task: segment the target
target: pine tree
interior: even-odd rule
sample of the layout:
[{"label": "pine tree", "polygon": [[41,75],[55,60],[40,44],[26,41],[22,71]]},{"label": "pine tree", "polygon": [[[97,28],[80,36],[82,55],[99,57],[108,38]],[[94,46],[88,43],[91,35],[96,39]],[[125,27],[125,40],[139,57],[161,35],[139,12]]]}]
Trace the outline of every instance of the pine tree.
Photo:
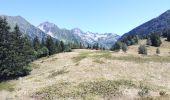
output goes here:
[{"label": "pine tree", "polygon": [[4,19],[0,18],[0,79],[8,79],[14,77],[25,75],[29,74],[29,73],[31,70],[29,65],[28,64],[33,60],[34,56],[31,45],[28,45],[28,41],[26,41],[26,39],[21,36],[23,34],[20,31],[18,26],[16,25],[13,32],[11,32],[9,31],[10,27],[9,27],[7,22],[6,19]]},{"label": "pine tree", "polygon": [[62,53],[65,49],[65,46],[63,41],[60,41],[61,51]]},{"label": "pine tree", "polygon": [[37,51],[41,48],[40,40],[39,42],[39,40],[37,36],[36,36],[33,41],[33,46],[36,52]]},{"label": "pine tree", "polygon": [[152,33],[150,37],[152,45],[152,46],[159,47],[162,43],[160,38],[160,34],[158,33]]},{"label": "pine tree", "polygon": [[57,53],[61,52],[62,51],[61,48],[62,50],[60,43],[60,41],[56,40],[55,44],[56,52]]},{"label": "pine tree", "polygon": [[45,44],[44,38],[42,38],[41,43],[41,47],[47,46]]},{"label": "pine tree", "polygon": [[167,32],[167,41],[170,41],[170,30],[168,31]]},{"label": "pine tree", "polygon": [[81,41],[80,43],[80,47],[78,48],[82,49],[83,47]]},{"label": "pine tree", "polygon": [[49,55],[51,55],[55,53],[55,45],[51,37],[49,36],[48,35],[46,42],[46,47],[47,47],[49,51]]}]

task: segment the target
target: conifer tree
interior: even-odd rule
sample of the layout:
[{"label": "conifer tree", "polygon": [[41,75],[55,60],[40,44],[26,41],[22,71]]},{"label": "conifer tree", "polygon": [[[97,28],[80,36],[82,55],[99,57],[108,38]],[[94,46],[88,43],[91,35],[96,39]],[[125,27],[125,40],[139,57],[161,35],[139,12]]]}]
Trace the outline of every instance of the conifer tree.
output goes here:
[{"label": "conifer tree", "polygon": [[56,53],[58,53],[62,51],[61,48],[60,41],[57,40],[55,43]]},{"label": "conifer tree", "polygon": [[152,45],[152,46],[159,47],[162,43],[160,38],[160,34],[158,33],[152,33],[150,37]]},{"label": "conifer tree", "polygon": [[167,41],[170,41],[170,30],[168,31],[167,32]]},{"label": "conifer tree", "polygon": [[44,37],[43,39],[42,37],[41,43],[41,47],[44,47],[45,45]]},{"label": "conifer tree", "polygon": [[62,53],[65,49],[65,46],[63,41],[60,41],[61,51]]},{"label": "conifer tree", "polygon": [[41,48],[40,40],[39,42],[39,40],[37,36],[36,36],[33,41],[33,46],[36,52],[37,51]]},{"label": "conifer tree", "polygon": [[49,36],[48,35],[46,42],[46,47],[47,47],[49,51],[49,55],[51,55],[55,53],[55,45],[51,37]]},{"label": "conifer tree", "polygon": [[25,75],[29,74],[29,73],[31,70],[28,64],[33,60],[34,56],[31,45],[28,45],[31,43],[28,41],[26,41],[26,39],[20,35],[22,35],[22,33],[20,31],[18,26],[16,25],[13,32],[11,32],[9,31],[10,27],[9,27],[7,22],[6,19],[0,18],[0,79],[8,79],[14,77]]}]

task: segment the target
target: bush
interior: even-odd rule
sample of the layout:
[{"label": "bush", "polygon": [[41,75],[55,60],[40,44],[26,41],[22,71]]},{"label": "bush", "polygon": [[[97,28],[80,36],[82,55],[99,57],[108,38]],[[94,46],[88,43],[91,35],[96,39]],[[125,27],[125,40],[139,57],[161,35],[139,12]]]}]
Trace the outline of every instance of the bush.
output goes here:
[{"label": "bush", "polygon": [[138,92],[138,95],[142,97],[147,96],[149,93],[149,89],[147,88],[143,88],[142,90]]},{"label": "bush", "polygon": [[160,49],[158,47],[156,50],[156,54],[160,54]]},{"label": "bush", "polygon": [[120,51],[120,50],[122,47],[122,42],[119,41],[117,42],[112,46],[111,50],[114,51]]},{"label": "bush", "polygon": [[71,47],[67,46],[65,46],[64,52],[72,52],[72,51]]},{"label": "bush", "polygon": [[124,42],[122,45],[122,49],[125,53],[128,49],[128,48],[126,44]]},{"label": "bush", "polygon": [[159,92],[160,96],[162,96],[166,95],[166,92],[165,91],[161,91]]},{"label": "bush", "polygon": [[49,51],[47,47],[44,47],[40,49],[37,51],[37,58],[45,57],[49,55]]},{"label": "bush", "polygon": [[144,54],[147,55],[147,49],[145,45],[140,45],[138,49],[138,53],[140,54]]},{"label": "bush", "polygon": [[160,33],[152,33],[150,37],[152,45],[152,46],[159,47],[162,43],[160,37]]}]

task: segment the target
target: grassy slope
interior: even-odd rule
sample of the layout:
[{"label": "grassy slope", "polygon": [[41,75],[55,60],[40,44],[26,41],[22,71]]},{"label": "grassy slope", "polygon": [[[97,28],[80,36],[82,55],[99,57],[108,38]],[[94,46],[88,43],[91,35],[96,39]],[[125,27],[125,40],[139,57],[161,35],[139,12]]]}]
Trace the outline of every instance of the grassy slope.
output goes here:
[{"label": "grassy slope", "polygon": [[[159,96],[159,92],[162,91],[170,92],[170,56],[169,52],[170,50],[170,43],[164,41],[160,49],[161,53],[159,57],[155,55],[156,49],[155,47],[148,47],[149,56],[142,56],[137,54],[137,50],[139,45],[131,46],[130,45],[128,53],[104,51],[80,50],[74,50],[74,52],[57,54],[52,56],[48,58],[43,58],[36,61],[32,63],[33,67],[33,70],[31,74],[18,80],[14,80],[6,83],[8,84],[16,84],[12,86],[13,91],[1,91],[0,96],[2,100],[6,98],[21,99],[54,99],[87,99],[119,99],[130,99],[138,97],[138,92],[145,88],[146,88],[150,91],[150,95],[155,96]],[[8,90],[8,88],[2,88],[5,84],[4,82],[2,86],[0,83],[1,90]],[[140,41],[140,44],[144,44],[146,41]]]}]

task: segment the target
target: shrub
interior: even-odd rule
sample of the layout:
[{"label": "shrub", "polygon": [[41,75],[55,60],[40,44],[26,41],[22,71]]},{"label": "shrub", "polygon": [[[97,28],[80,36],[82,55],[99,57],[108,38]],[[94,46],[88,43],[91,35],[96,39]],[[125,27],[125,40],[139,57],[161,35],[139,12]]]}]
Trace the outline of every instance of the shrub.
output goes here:
[{"label": "shrub", "polygon": [[122,49],[125,53],[128,49],[128,48],[126,44],[124,42],[122,45]]},{"label": "shrub", "polygon": [[120,50],[122,47],[122,42],[119,41],[117,42],[112,46],[111,50],[114,51],[120,51]]},{"label": "shrub", "polygon": [[162,43],[160,37],[160,33],[152,33],[150,37],[152,45],[152,46],[159,47]]},{"label": "shrub", "polygon": [[138,95],[142,97],[147,96],[149,93],[149,89],[147,88],[143,88],[142,90],[138,92]]},{"label": "shrub", "polygon": [[167,93],[165,91],[161,91],[158,93],[162,96],[163,96]]},{"label": "shrub", "polygon": [[65,48],[64,52],[72,52],[72,51],[71,47],[67,46],[65,46]]},{"label": "shrub", "polygon": [[147,55],[147,49],[145,45],[140,45],[138,49],[138,53],[140,54],[144,54]]},{"label": "shrub", "polygon": [[47,47],[44,47],[40,49],[37,51],[37,58],[45,57],[49,55],[49,51]]},{"label": "shrub", "polygon": [[156,50],[156,54],[160,54],[160,49],[158,47]]}]

